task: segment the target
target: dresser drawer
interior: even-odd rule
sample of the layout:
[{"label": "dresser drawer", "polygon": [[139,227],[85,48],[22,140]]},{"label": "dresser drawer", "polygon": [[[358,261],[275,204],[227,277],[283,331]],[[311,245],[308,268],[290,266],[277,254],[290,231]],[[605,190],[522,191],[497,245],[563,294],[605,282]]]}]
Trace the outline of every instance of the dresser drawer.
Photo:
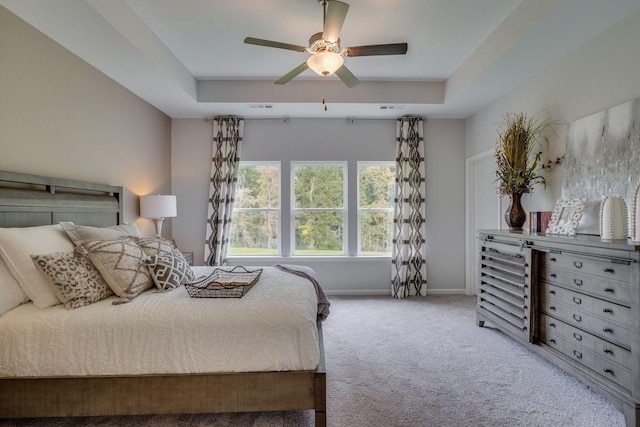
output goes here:
[{"label": "dresser drawer", "polygon": [[568,270],[548,265],[543,265],[540,270],[541,280],[560,285],[570,289],[600,297],[628,306],[631,296],[631,291],[629,283],[620,281],[591,276],[577,271]]},{"label": "dresser drawer", "polygon": [[630,281],[631,271],[630,263],[618,263],[611,260],[578,256],[564,253],[544,253],[544,260],[543,264],[551,267],[555,267],[575,272],[577,272],[606,279],[611,279],[626,282]]},{"label": "dresser drawer", "polygon": [[629,308],[570,291],[547,283],[541,283],[540,304],[541,311],[581,329],[591,333],[603,339],[617,344],[626,348],[630,348],[631,338],[631,313]]},{"label": "dresser drawer", "polygon": [[548,334],[553,334],[559,336],[575,345],[590,351],[606,360],[627,368],[631,367],[631,352],[621,347],[599,338],[593,335],[547,315],[542,314],[540,320],[540,339],[546,343]]},{"label": "dresser drawer", "polygon": [[547,329],[541,338],[542,342],[555,349],[579,363],[615,383],[629,390],[633,388],[633,377],[630,370],[587,349],[568,340],[561,335]]}]

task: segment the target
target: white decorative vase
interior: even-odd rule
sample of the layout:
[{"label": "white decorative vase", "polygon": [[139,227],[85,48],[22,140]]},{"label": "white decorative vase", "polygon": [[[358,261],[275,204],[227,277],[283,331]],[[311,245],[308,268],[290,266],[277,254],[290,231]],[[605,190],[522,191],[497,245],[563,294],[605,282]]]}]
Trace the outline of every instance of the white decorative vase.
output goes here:
[{"label": "white decorative vase", "polygon": [[601,238],[606,240],[621,239],[626,239],[628,235],[628,224],[626,203],[622,197],[608,196],[602,202],[600,208],[600,213],[599,217],[600,221],[600,234]]},{"label": "white decorative vase", "polygon": [[634,193],[631,215],[630,228],[630,236],[634,242],[640,242],[640,183],[636,188]]}]

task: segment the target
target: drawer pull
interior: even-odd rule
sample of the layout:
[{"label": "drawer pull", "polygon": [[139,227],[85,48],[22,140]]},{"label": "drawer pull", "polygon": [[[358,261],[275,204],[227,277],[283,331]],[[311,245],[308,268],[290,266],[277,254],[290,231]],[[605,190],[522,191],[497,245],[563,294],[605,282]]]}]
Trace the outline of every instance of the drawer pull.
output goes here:
[{"label": "drawer pull", "polygon": [[603,348],[603,352],[607,354],[613,354],[613,350],[609,348]]},{"label": "drawer pull", "polygon": [[573,264],[574,266],[574,267],[579,269],[582,268],[582,262],[576,261],[575,260]]},{"label": "drawer pull", "polygon": [[613,333],[613,329],[612,329],[608,327],[604,327],[603,330],[603,332],[609,333]]},{"label": "drawer pull", "polygon": [[608,374],[614,375],[614,371],[612,369],[608,368],[604,368],[603,371]]},{"label": "drawer pull", "polygon": [[555,257],[551,257],[553,258],[550,258],[551,263],[552,262],[556,262],[556,258]]},{"label": "drawer pull", "polygon": [[573,297],[573,302],[579,305],[580,303],[581,305],[581,298],[575,297]]},{"label": "drawer pull", "polygon": [[551,273],[550,276],[551,278],[555,278],[558,276],[554,273]]},{"label": "drawer pull", "polygon": [[613,313],[613,310],[610,308],[603,308],[603,312],[606,313]]},{"label": "drawer pull", "polygon": [[578,321],[576,322],[580,322],[582,321],[582,317],[579,315],[574,314],[573,316],[574,320]]},{"label": "drawer pull", "polygon": [[603,267],[603,272],[610,273],[614,273],[614,269],[605,267],[604,269]]},{"label": "drawer pull", "polygon": [[556,307],[555,306],[551,306],[550,305],[549,310],[555,311],[556,309]]},{"label": "drawer pull", "polygon": [[553,290],[551,290],[548,292],[552,295],[555,295],[557,293]]},{"label": "drawer pull", "polygon": [[583,283],[581,279],[574,279],[574,284],[578,286],[582,286]]},{"label": "drawer pull", "polygon": [[582,353],[575,350],[573,352],[574,356],[578,358],[578,359],[582,359]]},{"label": "drawer pull", "polygon": [[553,339],[549,339],[549,342],[553,344],[556,344],[556,340],[552,338]]},{"label": "drawer pull", "polygon": [[612,288],[604,288],[604,292],[613,293],[614,293],[614,289]]},{"label": "drawer pull", "polygon": [[554,323],[550,323],[549,326],[555,328],[556,328],[556,324]]},{"label": "drawer pull", "polygon": [[580,334],[576,333],[574,333],[573,336],[577,341],[582,341],[582,336]]}]

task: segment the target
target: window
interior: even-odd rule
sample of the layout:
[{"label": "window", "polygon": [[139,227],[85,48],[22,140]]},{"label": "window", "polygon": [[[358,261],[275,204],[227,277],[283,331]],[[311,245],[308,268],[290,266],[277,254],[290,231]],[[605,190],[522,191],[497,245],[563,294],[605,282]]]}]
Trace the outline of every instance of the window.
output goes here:
[{"label": "window", "polygon": [[346,162],[292,162],[292,222],[293,254],[298,255],[345,255],[346,193]]},{"label": "window", "polygon": [[391,255],[393,234],[393,210],[395,194],[395,162],[358,162],[358,255]]},{"label": "window", "polygon": [[279,242],[278,235],[280,212],[280,162],[240,162],[233,209],[229,253],[231,255],[277,255],[279,251]]}]

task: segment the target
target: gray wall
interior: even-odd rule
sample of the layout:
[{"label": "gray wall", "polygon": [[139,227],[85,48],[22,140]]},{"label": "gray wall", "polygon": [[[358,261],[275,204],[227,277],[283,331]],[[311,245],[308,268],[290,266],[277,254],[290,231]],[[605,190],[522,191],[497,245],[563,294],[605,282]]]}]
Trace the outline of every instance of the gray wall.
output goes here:
[{"label": "gray wall", "polygon": [[[546,109],[554,120],[558,120],[557,136],[551,138],[550,153],[551,157],[564,154],[568,124],[577,119],[622,103],[640,96],[640,42],[640,12],[636,12],[594,38],[572,53],[538,74],[524,84],[468,118],[466,122],[466,157],[494,148],[496,137],[496,125],[505,112],[525,112],[534,113]],[[553,170],[547,177],[548,187],[537,186],[532,195],[524,197],[523,204],[526,210],[551,210],[560,196],[562,176],[562,167]]]},{"label": "gray wall", "polygon": [[[450,268],[464,253],[464,145],[464,120],[427,120],[425,126],[427,194],[426,224],[428,283],[429,292],[464,292],[464,269]],[[355,172],[355,160],[393,161],[395,156],[395,120],[356,120],[352,123],[342,119],[247,120],[245,122],[242,160],[278,160],[282,162],[283,178],[291,160],[348,160],[350,172]],[[195,263],[202,263],[211,154],[211,123],[200,119],[172,119],[172,152],[173,190],[178,196],[178,217],[173,219],[173,236],[183,250],[194,252]],[[390,294],[390,259],[345,257],[313,260],[308,257],[270,258],[234,259],[234,263],[253,265],[280,263],[301,263],[315,268],[327,292],[334,294]]]},{"label": "gray wall", "polygon": [[[147,236],[155,233],[153,223],[146,219],[139,219],[138,195],[171,192],[171,143],[170,118],[133,94],[0,6],[0,169],[17,172],[120,185],[125,187],[124,210],[124,221],[135,222]],[[171,236],[170,222],[162,234]]]}]

